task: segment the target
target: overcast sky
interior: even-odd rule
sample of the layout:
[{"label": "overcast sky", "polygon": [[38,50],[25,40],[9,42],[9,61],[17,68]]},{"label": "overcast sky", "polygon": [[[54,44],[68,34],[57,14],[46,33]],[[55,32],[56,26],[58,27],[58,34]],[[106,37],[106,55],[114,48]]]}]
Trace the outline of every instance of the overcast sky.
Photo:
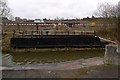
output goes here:
[{"label": "overcast sky", "polygon": [[89,17],[93,15],[94,11],[96,10],[99,3],[101,3],[108,2],[113,4],[117,4],[119,0],[8,0],[9,7],[12,9],[12,13],[15,17],[16,16],[23,18],[35,19],[38,18],[36,19],[45,18],[52,18],[52,19],[57,17],[62,18],[62,17],[67,18],[81,18],[89,16]]}]

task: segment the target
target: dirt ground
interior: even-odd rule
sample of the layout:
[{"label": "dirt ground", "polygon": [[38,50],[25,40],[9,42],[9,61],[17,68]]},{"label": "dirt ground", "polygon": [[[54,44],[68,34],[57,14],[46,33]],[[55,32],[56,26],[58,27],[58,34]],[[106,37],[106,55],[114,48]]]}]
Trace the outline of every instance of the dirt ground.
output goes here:
[{"label": "dirt ground", "polygon": [[103,65],[101,66],[97,66],[86,68],[77,69],[69,70],[31,70],[33,69],[29,70],[16,70],[18,71],[14,70],[7,70],[3,71],[3,78],[120,78],[120,76],[118,72],[118,66],[113,66],[109,65],[105,66],[107,65]]},{"label": "dirt ground", "polygon": [[116,78],[120,77],[118,70],[119,66],[115,65],[105,64],[103,64],[103,59],[101,58],[90,58],[92,59],[79,60],[67,62],[63,63],[55,64],[38,65],[40,66],[30,65],[32,66],[28,65],[22,66],[22,65],[18,67],[19,66],[13,66],[15,67],[10,66],[6,66],[5,68],[5,65],[2,69],[3,73],[2,71],[2,77],[5,78]]}]

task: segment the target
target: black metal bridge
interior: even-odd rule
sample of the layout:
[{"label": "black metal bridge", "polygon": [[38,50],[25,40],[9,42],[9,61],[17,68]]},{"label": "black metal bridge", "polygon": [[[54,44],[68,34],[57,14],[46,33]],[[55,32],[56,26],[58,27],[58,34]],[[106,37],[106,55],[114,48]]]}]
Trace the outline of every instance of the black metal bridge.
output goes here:
[{"label": "black metal bridge", "polygon": [[11,47],[14,48],[63,48],[67,47],[74,48],[92,48],[92,47],[96,48],[105,47],[106,44],[110,44],[108,42],[102,41],[101,41],[99,37],[98,37],[93,34],[94,35],[90,34],[83,34],[83,31],[82,34],[78,35],[80,34],[76,35],[69,35],[71,34],[67,35],[69,34],[63,35],[59,35],[61,34],[55,35],[32,35],[34,37],[29,37],[27,34],[26,36],[23,32],[22,34],[24,34],[24,38],[23,35],[21,36],[23,37],[15,37],[11,38]]}]

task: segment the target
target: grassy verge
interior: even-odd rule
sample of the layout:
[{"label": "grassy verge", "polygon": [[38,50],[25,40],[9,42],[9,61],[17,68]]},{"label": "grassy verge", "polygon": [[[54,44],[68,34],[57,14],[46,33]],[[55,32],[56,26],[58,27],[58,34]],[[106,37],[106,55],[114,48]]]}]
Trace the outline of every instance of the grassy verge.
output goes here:
[{"label": "grassy verge", "polygon": [[100,27],[96,26],[98,27],[85,27],[87,28],[82,27],[78,28],[78,30],[85,31],[95,31],[96,35],[104,38],[113,40],[117,40],[117,28],[113,26],[109,27],[111,26],[107,27],[103,26],[105,27]]}]

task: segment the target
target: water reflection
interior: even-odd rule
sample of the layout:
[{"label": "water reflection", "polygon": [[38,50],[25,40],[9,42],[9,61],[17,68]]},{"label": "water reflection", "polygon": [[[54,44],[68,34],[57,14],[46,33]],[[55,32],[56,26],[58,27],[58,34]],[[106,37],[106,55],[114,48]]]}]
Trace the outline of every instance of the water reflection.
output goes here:
[{"label": "water reflection", "polygon": [[4,54],[3,57],[3,64],[6,65],[11,65],[15,64],[20,65],[28,64],[32,64],[43,63],[41,64],[46,63],[54,63],[67,61],[80,59],[85,58],[99,57],[103,57],[104,55],[104,51],[103,49],[100,49],[96,50],[89,50],[73,51],[47,51],[31,52],[16,52],[8,54]]}]

